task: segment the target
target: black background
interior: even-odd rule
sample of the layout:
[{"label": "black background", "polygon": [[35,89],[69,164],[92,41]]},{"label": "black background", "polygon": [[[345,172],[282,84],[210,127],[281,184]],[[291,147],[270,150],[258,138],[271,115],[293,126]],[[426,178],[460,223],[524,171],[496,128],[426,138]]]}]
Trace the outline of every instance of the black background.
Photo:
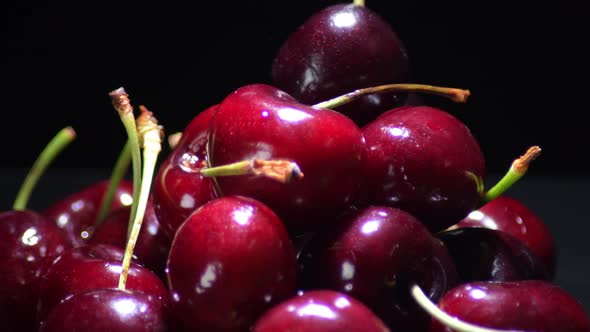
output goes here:
[{"label": "black background", "polygon": [[[191,2],[183,5],[166,2],[133,6],[118,2],[102,1],[97,3],[23,2],[5,11],[6,37],[2,42],[4,59],[2,63],[3,98],[0,166],[5,167],[28,167],[48,140],[61,128],[71,124],[78,133],[78,138],[56,162],[55,167],[111,167],[125,138],[124,130],[108,99],[108,92],[121,86],[125,87],[135,105],[144,104],[155,113],[168,134],[181,130],[196,113],[215,103],[240,86],[251,83],[269,83],[271,62],[282,41],[314,12],[339,1],[298,1]],[[586,93],[581,70],[585,57],[580,50],[585,39],[583,10],[567,2],[517,1],[472,2],[420,1],[370,1],[366,4],[390,23],[407,46],[416,82],[471,89],[472,96],[466,105],[444,104],[445,108],[467,124],[481,144],[490,172],[504,172],[513,160],[532,145],[540,145],[544,152],[533,166],[537,174],[582,174],[586,168],[581,160],[583,144],[587,144],[584,99]]]},{"label": "black background", "polygon": [[[313,12],[339,1],[286,1],[192,2],[185,4],[165,2],[135,6],[113,1],[67,3],[61,2],[22,2],[2,10],[1,74],[2,86],[0,177],[2,199],[1,210],[8,209],[26,171],[48,140],[63,127],[72,125],[79,137],[57,160],[32,197],[31,208],[40,208],[108,174],[126,138],[124,129],[108,98],[108,92],[123,85],[136,105],[144,104],[155,113],[168,134],[182,130],[192,117],[240,86],[251,83],[270,83],[270,64],[282,42]],[[416,82],[471,89],[472,95],[467,104],[441,103],[447,110],[465,122],[479,141],[494,179],[531,145],[539,145],[544,150],[525,178],[510,192],[536,211],[555,234],[560,260],[556,282],[580,299],[590,311],[589,267],[586,256],[590,251],[586,238],[590,228],[585,206],[590,178],[586,172],[587,134],[586,77],[582,74],[587,56],[581,50],[586,40],[586,11],[571,2],[525,1],[463,2],[447,1],[368,1],[367,5],[390,23],[407,46]]]}]

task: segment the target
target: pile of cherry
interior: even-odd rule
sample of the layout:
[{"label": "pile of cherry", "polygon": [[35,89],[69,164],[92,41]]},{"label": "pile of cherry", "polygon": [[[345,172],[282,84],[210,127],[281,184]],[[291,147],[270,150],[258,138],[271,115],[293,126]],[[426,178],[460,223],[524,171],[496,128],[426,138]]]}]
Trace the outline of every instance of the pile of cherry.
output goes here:
[{"label": "pile of cherry", "polygon": [[[481,149],[466,125],[444,110],[420,103],[419,93],[436,94],[462,103],[468,96],[467,90],[402,83],[411,80],[407,55],[402,42],[388,24],[361,3],[330,6],[312,16],[282,45],[271,68],[274,85],[254,84],[238,88],[219,103],[197,114],[172,145],[165,159],[155,167],[144,154],[142,170],[132,152],[152,145],[162,134],[152,113],[141,107],[143,119],[151,117],[151,137],[137,121],[138,140],[131,137],[118,166],[118,177],[90,185],[38,212],[26,209],[21,196],[13,210],[0,213],[0,330],[5,331],[365,331],[590,331],[590,320],[576,299],[552,282],[556,264],[552,235],[531,209],[503,193],[523,175],[540,150],[534,147],[513,163],[505,177],[493,188],[484,190],[485,162]],[[116,110],[133,117],[133,107],[123,88],[110,92]],[[133,182],[120,176],[133,160]]]}]

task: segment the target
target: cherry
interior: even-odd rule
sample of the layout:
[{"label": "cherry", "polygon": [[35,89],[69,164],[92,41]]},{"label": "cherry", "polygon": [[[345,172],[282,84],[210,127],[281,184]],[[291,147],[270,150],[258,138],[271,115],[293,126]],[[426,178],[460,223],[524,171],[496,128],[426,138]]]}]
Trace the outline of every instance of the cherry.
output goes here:
[{"label": "cherry", "polygon": [[553,237],[550,231],[538,215],[522,202],[514,198],[504,195],[502,195],[488,202],[478,209],[472,212],[465,218],[459,222],[456,226],[461,228],[466,227],[484,227],[503,231],[508,233],[522,241],[541,261],[546,268],[550,277],[554,277],[556,262],[556,250]]},{"label": "cherry", "polygon": [[365,205],[386,205],[400,208],[414,215],[432,231],[439,231],[457,223],[478,206],[481,196],[479,189],[485,170],[484,157],[477,142],[466,125],[445,111],[429,106],[408,106],[389,111],[362,128],[366,143],[362,172],[364,180],[360,204]]},{"label": "cherry", "polygon": [[357,332],[390,332],[386,326],[372,311],[359,301],[343,293],[327,290],[315,290],[301,293],[275,306],[260,317],[251,330],[253,332],[296,331],[317,332],[338,332],[342,331]]},{"label": "cherry", "polygon": [[36,304],[39,297],[39,285],[41,277],[51,264],[51,259],[69,248],[69,244],[61,230],[49,219],[37,212],[29,210],[22,211],[6,211],[0,213],[0,325],[3,331],[35,331],[34,319],[36,310]]},{"label": "cherry", "polygon": [[179,142],[159,168],[153,186],[153,201],[156,215],[168,237],[172,239],[177,229],[188,216],[200,206],[216,197],[214,183],[211,178],[202,176],[199,170],[207,165],[206,150],[208,131],[213,113],[217,106],[217,104],[196,115],[183,132]]},{"label": "cherry", "polygon": [[[272,64],[272,81],[279,88],[285,91],[303,103],[313,104],[356,89],[390,83],[409,82],[410,76],[409,62],[405,46],[390,25],[374,12],[364,6],[355,4],[338,4],[327,7],[311,16],[286,40],[280,48]],[[371,94],[336,109],[351,117],[358,125],[363,125],[373,119],[379,114],[401,104],[400,95],[394,94]]]},{"label": "cherry", "polygon": [[331,289],[345,293],[363,302],[395,331],[422,331],[426,326],[427,316],[410,297],[409,286],[416,283],[422,286],[434,301],[438,300],[445,292],[455,285],[457,277],[454,265],[444,244],[433,236],[419,220],[406,212],[396,208],[377,206],[373,206],[360,210],[349,217],[337,227],[314,237],[300,255],[301,275],[303,289]]},{"label": "cherry", "polygon": [[311,221],[329,222],[331,217],[336,215],[353,202],[361,181],[361,156],[364,149],[364,141],[360,129],[347,117],[335,111],[303,105],[284,92],[268,85],[252,84],[238,89],[225,98],[220,104],[213,117],[208,144],[208,155],[211,166],[225,165],[245,160],[260,159],[286,159],[297,163],[305,175],[303,179],[285,185],[266,178],[251,176],[225,176],[216,178],[223,195],[243,195],[259,200],[274,210],[291,229],[310,227]]},{"label": "cherry", "polygon": [[[42,213],[55,222],[60,228],[64,230],[73,246],[82,246],[87,242],[93,231],[93,227],[95,224],[103,198],[109,186],[109,180],[103,180],[92,184],[54,203],[43,211]],[[127,181],[121,181],[115,193],[115,197],[111,206],[111,211],[124,206],[129,206],[132,202],[132,197],[133,187],[131,182]]]},{"label": "cherry", "polygon": [[100,289],[77,293],[73,295],[54,307],[42,325],[40,332],[74,331],[97,332],[108,331],[119,332],[161,332],[168,331],[166,300],[155,296],[139,292],[124,291],[116,289]]},{"label": "cherry", "polygon": [[[162,278],[164,277],[164,271],[171,240],[163,233],[162,228],[155,214],[152,200],[149,200],[147,205],[143,222],[142,229],[139,235],[137,244],[134,250],[134,254],[139,262],[146,267],[155,272]],[[126,245],[131,207],[127,206],[111,212],[94,232],[89,241],[90,244],[109,244],[124,249]]]},{"label": "cherry", "polygon": [[237,196],[225,196],[208,202],[195,211],[179,228],[172,243],[167,266],[168,280],[171,296],[172,308],[178,318],[188,330],[227,331],[241,331],[247,329],[264,310],[295,294],[296,259],[294,250],[285,228],[281,221],[272,210],[254,199]]},{"label": "cherry", "polygon": [[[38,320],[43,321],[52,308],[72,295],[87,290],[107,288],[117,288],[118,281],[121,273],[121,263],[124,252],[120,248],[104,244],[88,245],[70,249],[66,251],[57,258],[43,277],[40,286]],[[129,275],[128,288],[146,293],[161,298],[168,298],[168,293],[165,285],[155,273],[133,262]]]},{"label": "cherry", "polygon": [[[441,310],[456,318],[484,327],[525,331],[547,332],[551,331],[570,332],[579,332],[590,331],[590,319],[579,302],[574,297],[558,286],[547,281],[531,280],[524,281],[488,282],[475,282],[460,285],[445,294],[438,304]],[[430,331],[452,331],[433,320]]]},{"label": "cherry", "polygon": [[31,194],[41,176],[58,154],[75,139],[77,133],[70,127],[65,127],[47,144],[35,161],[25,178],[13,203],[12,210],[0,212],[0,325],[4,331],[35,331],[34,317],[39,296],[39,284],[42,276],[51,264],[51,259],[60,254],[70,246],[63,232],[50,220],[38,212],[26,208]]},{"label": "cherry", "polygon": [[506,281],[532,279],[550,279],[545,267],[526,245],[518,239],[507,233],[496,230],[484,228],[461,228],[440,232],[436,236],[444,242],[452,257],[460,277],[461,282],[486,281]]}]

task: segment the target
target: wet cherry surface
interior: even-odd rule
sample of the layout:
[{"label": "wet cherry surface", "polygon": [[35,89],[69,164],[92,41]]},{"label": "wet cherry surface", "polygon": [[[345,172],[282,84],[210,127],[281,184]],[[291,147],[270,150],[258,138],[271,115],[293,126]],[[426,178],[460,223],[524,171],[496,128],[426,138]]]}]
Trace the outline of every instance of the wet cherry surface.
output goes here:
[{"label": "wet cherry surface", "polygon": [[485,175],[485,160],[479,145],[466,125],[450,114],[440,109],[428,106],[407,106],[389,111],[362,128],[366,143],[365,153],[363,157],[363,171],[364,181],[361,202],[370,205],[384,205],[401,208],[417,217],[432,231],[439,231],[457,223],[478,206],[481,197],[478,191],[478,178],[483,179]]},{"label": "wet cherry surface", "polygon": [[295,252],[284,226],[279,218],[268,207],[250,198],[235,196],[226,196],[209,202],[195,211],[179,229],[173,241],[168,262],[168,279],[172,302],[172,308],[177,318],[188,330],[225,331],[244,331],[269,307],[295,294],[296,262]]},{"label": "wet cherry surface", "polygon": [[388,324],[392,331],[423,331],[427,326],[427,314],[410,298],[409,287],[416,282],[425,291],[432,300],[436,301],[457,282],[457,276],[454,264],[444,244],[430,233],[420,221],[404,211],[392,207],[372,206],[361,210],[347,218],[340,227],[328,230],[324,233],[312,238],[299,257],[302,289],[331,289],[350,295],[363,302]]},{"label": "wet cherry surface", "polygon": [[346,294],[329,290],[316,290],[302,293],[277,305],[265,313],[252,328],[252,332],[302,331],[311,332],[339,332],[343,331],[356,332],[390,332],[385,324],[369,309],[362,303]]},{"label": "wet cherry surface", "polygon": [[[580,303],[571,295],[558,286],[546,281],[514,281],[510,282],[477,282],[460,285],[449,292],[439,301],[440,308],[449,314],[465,321],[486,327],[525,331],[548,332],[583,332],[590,331],[590,320]],[[430,332],[441,331],[451,332],[434,320]]]},{"label": "wet cherry surface", "polygon": [[49,219],[37,212],[27,210],[23,211],[10,211],[0,212],[0,329],[7,332],[18,331],[35,331],[35,324],[36,306],[39,296],[39,284],[42,276],[47,270],[51,264],[52,258],[64,252],[70,245],[62,231]]},{"label": "wet cherry surface", "polygon": [[542,262],[545,265],[550,276],[553,277],[555,273],[557,252],[554,241],[553,236],[544,222],[534,211],[518,199],[504,195],[494,199],[470,214],[457,224],[458,227],[484,227],[504,231],[511,234],[525,243],[530,249]]},{"label": "wet cherry surface", "polygon": [[167,298],[162,299],[145,293],[124,291],[113,289],[98,289],[75,294],[53,308],[42,325],[40,332],[58,332],[69,331],[100,332],[106,331],[119,332],[162,332],[169,331],[166,304]]},{"label": "wet cherry surface", "polygon": [[[360,88],[395,83],[410,82],[410,69],[406,49],[399,37],[389,24],[376,13],[367,7],[350,4],[336,4],[317,12],[304,22],[282,45],[272,64],[272,77],[274,84],[302,102],[308,104],[313,104],[327,100]],[[351,117],[357,124],[362,125],[372,120],[379,114],[401,104],[402,96],[384,93],[367,95],[346,105],[335,108]]]},{"label": "wet cherry surface", "polygon": [[[101,180],[90,185],[54,203],[41,212],[46,216],[55,222],[60,228],[64,230],[73,246],[80,246],[86,243],[93,231],[93,226],[97,218],[103,197],[108,187],[109,180]],[[111,206],[111,211],[121,207],[130,205],[132,201],[133,186],[130,181],[122,180],[114,196],[113,202]]]},{"label": "wet cherry surface", "polygon": [[226,195],[242,195],[254,198],[266,204],[277,213],[290,229],[320,227],[316,222],[328,223],[352,203],[359,189],[361,180],[361,158],[364,148],[364,141],[360,129],[347,117],[337,112],[303,105],[284,92],[265,84],[252,84],[238,89],[224,99],[214,115],[208,145],[209,160],[212,166],[225,165],[235,162],[255,159],[286,159],[297,163],[304,175],[303,179],[284,184],[271,179],[251,176],[226,176],[217,178],[222,193]]}]

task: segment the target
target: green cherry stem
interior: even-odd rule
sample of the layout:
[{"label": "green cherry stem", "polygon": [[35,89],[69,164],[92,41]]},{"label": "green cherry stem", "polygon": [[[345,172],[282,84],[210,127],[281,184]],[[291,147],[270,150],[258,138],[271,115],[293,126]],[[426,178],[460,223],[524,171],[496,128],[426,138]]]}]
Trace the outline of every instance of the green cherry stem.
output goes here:
[{"label": "green cherry stem", "polygon": [[455,317],[451,316],[442,310],[437,306],[427,297],[419,286],[414,284],[410,289],[411,295],[421,308],[434,318],[444,325],[456,332],[519,332],[515,330],[506,330],[487,328],[462,321]]},{"label": "green cherry stem", "polygon": [[42,175],[55,158],[66,147],[76,138],[76,133],[73,128],[68,126],[60,130],[45,147],[35,161],[25,178],[20,188],[13,205],[13,210],[25,210],[33,190]]},{"label": "green cherry stem", "polygon": [[254,159],[213,167],[206,167],[201,169],[200,172],[203,176],[210,177],[227,176],[250,175],[266,177],[282,183],[288,183],[293,181],[302,179],[304,175],[297,164],[291,161],[279,159],[271,160]]},{"label": "green cherry stem", "polygon": [[130,102],[129,97],[123,87],[121,87],[109,93],[113,106],[118,113],[125,128],[127,133],[130,146],[133,176],[133,202],[130,215],[129,224],[131,225],[137,210],[137,204],[141,183],[141,155],[140,146],[133,108]]},{"label": "green cherry stem", "polygon": [[365,6],[365,1],[363,0],[353,0],[353,4],[359,6]]},{"label": "green cherry stem", "polygon": [[470,91],[462,89],[419,84],[403,83],[399,84],[390,84],[371,87],[356,90],[334,98],[314,105],[316,107],[330,109],[337,107],[350,102],[366,94],[393,92],[414,92],[438,95],[459,103],[464,103],[470,95]]},{"label": "green cherry stem", "polygon": [[508,171],[501,180],[497,182],[494,186],[483,195],[482,200],[484,203],[492,200],[501,195],[525,175],[532,161],[538,157],[541,152],[540,146],[532,146],[527,150],[525,154],[513,161],[511,166]]},{"label": "green cherry stem", "polygon": [[127,172],[131,161],[131,147],[130,140],[127,141],[120,153],[118,158],[113,168],[110,178],[109,185],[102,199],[98,214],[94,224],[94,229],[97,229],[109,212],[111,206],[117,189],[120,183]]},{"label": "green cherry stem", "polygon": [[119,278],[118,289],[125,290],[127,280],[134,249],[136,244],[144,217],[150,191],[151,184],[158,156],[161,150],[161,143],[163,135],[163,128],[159,126],[157,120],[152,113],[142,106],[140,106],[141,113],[137,120],[137,128],[142,142],[143,150],[143,170],[141,182],[141,187],[138,201],[132,202],[137,207],[130,232],[128,238],[122,263],[122,271]]}]

